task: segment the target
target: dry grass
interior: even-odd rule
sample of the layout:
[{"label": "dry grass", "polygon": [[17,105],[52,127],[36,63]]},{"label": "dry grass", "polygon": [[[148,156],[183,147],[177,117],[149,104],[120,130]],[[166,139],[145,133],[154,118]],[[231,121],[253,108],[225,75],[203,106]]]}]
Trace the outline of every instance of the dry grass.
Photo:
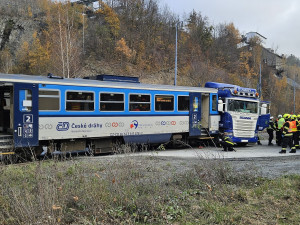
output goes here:
[{"label": "dry grass", "polygon": [[0,224],[7,224],[298,224],[299,219],[300,181],[299,176],[282,177],[275,180],[268,180],[253,176],[251,172],[236,173],[223,160],[211,160],[199,159],[192,169],[181,170],[171,163],[154,157],[140,158],[124,155],[119,157],[97,160],[97,158],[87,158],[83,160],[76,160],[58,161],[54,160],[35,162],[19,165],[0,166]]}]

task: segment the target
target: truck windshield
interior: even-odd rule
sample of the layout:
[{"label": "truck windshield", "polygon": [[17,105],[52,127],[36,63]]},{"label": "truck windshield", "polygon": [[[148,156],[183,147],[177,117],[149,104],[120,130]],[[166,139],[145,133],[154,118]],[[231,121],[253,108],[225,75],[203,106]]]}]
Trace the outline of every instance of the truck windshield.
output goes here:
[{"label": "truck windshield", "polygon": [[258,102],[245,101],[239,100],[229,99],[228,102],[228,111],[240,112],[249,113],[257,113],[258,111]]}]

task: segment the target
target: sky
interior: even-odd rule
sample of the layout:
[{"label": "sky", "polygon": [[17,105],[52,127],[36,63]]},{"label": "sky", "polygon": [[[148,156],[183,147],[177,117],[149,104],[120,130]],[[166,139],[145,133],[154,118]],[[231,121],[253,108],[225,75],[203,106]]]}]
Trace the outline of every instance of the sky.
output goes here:
[{"label": "sky", "polygon": [[178,15],[182,18],[194,10],[201,13],[202,17],[207,16],[211,25],[217,25],[221,23],[230,23],[232,22],[242,35],[248,32],[257,32],[266,38],[265,43],[265,48],[272,48],[277,54],[281,55],[283,54],[288,56],[292,54],[299,58],[300,58],[300,0],[218,0],[157,0],[162,8],[167,7],[172,12]]}]

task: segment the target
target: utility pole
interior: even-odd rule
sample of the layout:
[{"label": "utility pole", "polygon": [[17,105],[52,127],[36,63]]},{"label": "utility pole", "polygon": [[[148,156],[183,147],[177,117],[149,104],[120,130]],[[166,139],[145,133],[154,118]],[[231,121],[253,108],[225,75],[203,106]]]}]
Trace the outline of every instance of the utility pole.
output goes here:
[{"label": "utility pole", "polygon": [[259,99],[261,99],[261,91],[262,93],[261,86],[262,86],[261,83],[261,61],[260,63],[260,67],[259,80],[259,89],[258,87],[259,91],[258,89],[259,93]]},{"label": "utility pole", "polygon": [[178,25],[183,22],[180,22],[182,21],[176,23],[176,38],[174,39],[176,39],[175,43],[176,41],[175,46],[175,73],[174,86],[178,85],[177,84],[177,50],[178,34]]},{"label": "utility pole", "polygon": [[83,11],[82,13],[82,17],[83,21],[81,22],[83,22],[82,37],[82,41],[83,55],[85,55],[85,15],[86,15]]},{"label": "utility pole", "polygon": [[296,98],[295,100],[296,96],[296,89],[295,91],[296,87],[295,88],[296,84],[296,78],[298,77],[298,73],[297,76],[295,73],[293,84],[293,91],[294,97],[293,95],[294,99],[293,98],[294,102],[294,106],[293,111],[294,116],[296,113],[296,109],[295,104],[296,106],[296,100],[295,102]]}]

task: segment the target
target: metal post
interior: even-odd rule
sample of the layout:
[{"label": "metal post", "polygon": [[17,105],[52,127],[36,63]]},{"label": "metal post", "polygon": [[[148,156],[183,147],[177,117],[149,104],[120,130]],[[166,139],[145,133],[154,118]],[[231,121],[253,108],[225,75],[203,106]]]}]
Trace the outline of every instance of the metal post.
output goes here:
[{"label": "metal post", "polygon": [[259,99],[261,99],[261,91],[262,93],[261,89],[262,85],[261,84],[261,61],[260,64],[260,68],[259,81]]},{"label": "metal post", "polygon": [[82,43],[83,51],[83,55],[85,55],[85,16],[86,14],[84,12],[82,13],[83,21],[82,36]]},{"label": "metal post", "polygon": [[178,32],[177,29],[178,31],[178,26],[179,22],[177,22],[176,25],[176,36],[175,51],[175,75],[174,86],[176,86],[177,82],[177,38],[178,40],[177,36]]},{"label": "metal post", "polygon": [[294,84],[293,87],[293,92],[294,96],[292,97],[294,97],[293,102],[294,102],[293,113],[295,116],[295,78],[293,84]]},{"label": "metal post", "polygon": [[[296,110],[295,112],[296,108],[295,106],[296,102],[295,99],[296,101],[295,96],[296,98],[296,92],[295,94],[296,90],[295,91],[296,87],[295,89],[296,83],[296,73],[294,77],[293,87],[293,91],[294,97],[293,95],[294,99],[294,104],[293,113],[295,116]],[[297,76],[298,78],[298,75]]]}]

